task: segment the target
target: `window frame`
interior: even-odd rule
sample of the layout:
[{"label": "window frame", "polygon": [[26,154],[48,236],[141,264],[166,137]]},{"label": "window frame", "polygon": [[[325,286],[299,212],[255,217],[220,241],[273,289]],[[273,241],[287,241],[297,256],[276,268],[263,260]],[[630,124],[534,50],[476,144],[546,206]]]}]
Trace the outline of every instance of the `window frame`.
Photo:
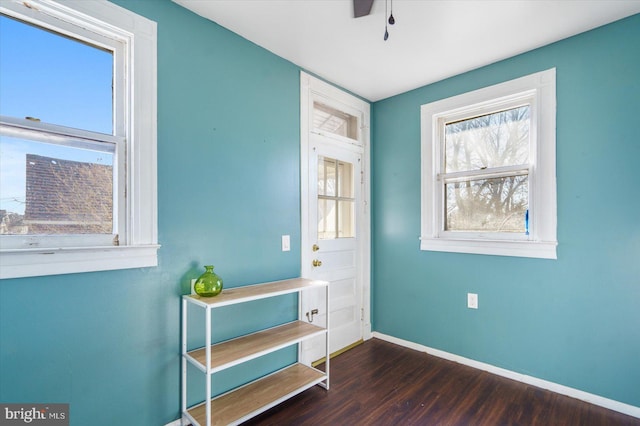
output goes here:
[{"label": "window frame", "polygon": [[[553,259],[557,258],[556,166],[555,153],[556,126],[555,68],[547,70],[485,88],[429,103],[421,106],[421,250]],[[526,173],[529,180],[529,235],[508,233],[445,231],[445,181],[441,178],[444,174],[444,126],[448,123],[516,107],[525,104],[530,105],[530,143],[529,162]],[[493,173],[515,173],[515,169],[524,169],[524,165],[490,169],[485,172],[488,178]],[[482,173],[456,172],[462,176]]]},{"label": "window frame", "polygon": [[114,85],[122,88],[114,91],[114,124],[113,135],[100,135],[99,139],[94,132],[3,116],[0,121],[4,133],[24,134],[33,139],[53,137],[91,142],[98,140],[115,144],[114,165],[114,206],[118,212],[114,232],[117,238],[109,237],[107,245],[104,236],[97,240],[77,234],[41,237],[37,235],[18,236],[8,235],[0,240],[0,279],[156,266],[158,245],[157,234],[157,32],[156,23],[105,0],[86,2],[59,3],[52,0],[30,0],[17,2],[3,2],[0,11],[7,16],[96,45],[114,48]]},{"label": "window frame", "polygon": [[[354,174],[354,167],[351,163],[328,156],[319,155],[318,159],[323,161],[323,167],[328,159],[335,165],[335,186],[334,195],[324,194],[317,194],[318,204],[322,200],[327,201],[331,201],[335,203],[334,228],[334,236],[325,238],[320,237],[320,229],[318,229],[318,240],[323,241],[342,240],[352,238],[357,238],[355,222],[356,211],[355,207],[356,201],[356,182]],[[350,207],[348,231],[350,231],[348,235],[342,234],[340,224],[344,219],[340,209],[340,202],[348,202]],[[347,164],[351,165],[348,176],[349,181],[348,190],[349,195],[341,194],[341,174],[339,170],[341,164],[343,165]],[[320,167],[320,161],[318,161],[318,170]],[[326,183],[326,169],[324,175]]]},{"label": "window frame", "polygon": [[358,147],[364,147],[365,144],[361,137],[362,124],[364,119],[360,110],[349,104],[338,100],[332,99],[325,95],[314,91],[311,95],[311,106],[309,107],[310,123],[313,124],[313,117],[316,103],[345,114],[356,119],[355,127],[357,136],[355,139],[348,136],[344,136],[325,130],[317,128],[312,125],[310,129],[310,134],[328,138],[328,139],[335,141],[339,144],[345,144]]}]

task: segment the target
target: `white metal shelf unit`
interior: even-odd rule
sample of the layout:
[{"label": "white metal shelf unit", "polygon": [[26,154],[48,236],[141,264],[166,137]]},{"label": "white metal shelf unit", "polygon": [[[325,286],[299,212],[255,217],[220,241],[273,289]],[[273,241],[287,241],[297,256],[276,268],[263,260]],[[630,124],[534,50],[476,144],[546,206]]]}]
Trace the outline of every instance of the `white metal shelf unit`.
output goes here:
[{"label": "white metal shelf unit", "polygon": [[[302,316],[300,300],[300,295],[302,291],[324,287],[328,312],[329,294],[329,282],[297,278],[293,279],[222,290],[218,296],[206,298],[195,295],[185,295],[182,299],[182,396],[181,407],[183,424],[188,421],[195,425],[216,425],[238,424],[315,385],[319,385],[329,389],[329,331],[328,317],[326,327],[319,327],[300,320]],[[220,307],[283,295],[298,292],[298,320],[211,345],[211,310]],[[289,346],[298,345],[298,359],[300,359],[300,343],[306,340],[321,335],[325,335],[326,357],[325,372],[297,362],[283,369],[212,399],[211,392],[211,375],[220,371]],[[187,311],[189,304],[205,309],[205,345],[200,348],[187,351]],[[187,408],[187,363],[192,364],[206,375],[205,402]],[[211,417],[215,411],[215,420]]]}]

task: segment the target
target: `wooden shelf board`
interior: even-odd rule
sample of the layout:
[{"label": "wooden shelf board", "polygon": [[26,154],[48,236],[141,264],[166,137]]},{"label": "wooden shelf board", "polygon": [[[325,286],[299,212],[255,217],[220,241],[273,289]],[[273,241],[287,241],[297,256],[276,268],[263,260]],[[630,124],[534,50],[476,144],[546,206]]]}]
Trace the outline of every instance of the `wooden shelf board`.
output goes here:
[{"label": "wooden shelf board", "polygon": [[261,284],[225,289],[218,295],[213,297],[203,297],[196,295],[185,295],[184,298],[191,302],[202,306],[217,307],[245,302],[280,295],[297,292],[305,289],[323,287],[328,285],[328,282],[324,281],[299,278],[291,279]]},{"label": "wooden shelf board", "polygon": [[[286,399],[326,379],[326,375],[322,372],[300,364],[295,364],[291,366],[256,381],[215,398],[211,400],[212,425],[222,425],[235,424],[248,419],[272,407]],[[189,414],[201,425],[206,425],[206,404],[202,403],[188,410]]]},{"label": "wooden shelf board", "polygon": [[[308,337],[325,333],[326,329],[301,321],[296,321],[219,343],[210,347],[211,357],[211,372],[215,372],[263,355],[301,341]],[[206,348],[201,348],[187,353],[192,359],[200,364],[202,370],[206,372]]]}]

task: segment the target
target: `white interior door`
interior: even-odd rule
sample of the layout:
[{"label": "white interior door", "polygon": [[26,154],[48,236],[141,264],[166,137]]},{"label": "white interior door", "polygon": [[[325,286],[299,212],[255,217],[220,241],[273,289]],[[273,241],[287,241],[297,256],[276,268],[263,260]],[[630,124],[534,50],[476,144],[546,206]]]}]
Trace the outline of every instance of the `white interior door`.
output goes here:
[{"label": "white interior door", "polygon": [[[315,184],[309,188],[310,220],[308,232],[311,246],[302,249],[307,250],[308,274],[309,278],[329,281],[330,329],[329,352],[334,353],[363,339],[363,328],[361,259],[358,252],[360,231],[359,218],[362,207],[361,155],[353,150],[337,147],[333,144],[322,140],[323,136],[314,136],[309,157],[309,170]],[[302,311],[305,319],[317,324],[326,325],[327,309],[323,292],[314,293],[306,292],[302,302]],[[305,361],[315,361],[323,357],[326,352],[321,338],[306,345]]]},{"label": "white interior door", "polygon": [[329,312],[327,312],[324,290],[316,292],[306,291],[301,294],[300,315],[302,319],[325,327],[328,319],[330,334],[328,351],[325,337],[303,342],[300,349],[300,361],[309,364],[326,356],[327,352],[334,354],[353,344],[371,337],[370,313],[370,216],[367,203],[369,188],[368,164],[369,160],[369,123],[370,107],[368,103],[301,71],[301,275],[306,278],[325,280],[329,282]]}]

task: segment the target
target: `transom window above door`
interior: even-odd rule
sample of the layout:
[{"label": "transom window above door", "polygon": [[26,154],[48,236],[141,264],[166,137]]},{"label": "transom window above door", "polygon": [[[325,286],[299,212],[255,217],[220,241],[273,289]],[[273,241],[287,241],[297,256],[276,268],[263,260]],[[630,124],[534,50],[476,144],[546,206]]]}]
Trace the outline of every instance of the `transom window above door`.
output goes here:
[{"label": "transom window above door", "polygon": [[338,136],[358,141],[358,121],[357,117],[346,112],[337,109],[317,101],[313,103],[313,127],[315,131],[323,133],[329,133]]}]

